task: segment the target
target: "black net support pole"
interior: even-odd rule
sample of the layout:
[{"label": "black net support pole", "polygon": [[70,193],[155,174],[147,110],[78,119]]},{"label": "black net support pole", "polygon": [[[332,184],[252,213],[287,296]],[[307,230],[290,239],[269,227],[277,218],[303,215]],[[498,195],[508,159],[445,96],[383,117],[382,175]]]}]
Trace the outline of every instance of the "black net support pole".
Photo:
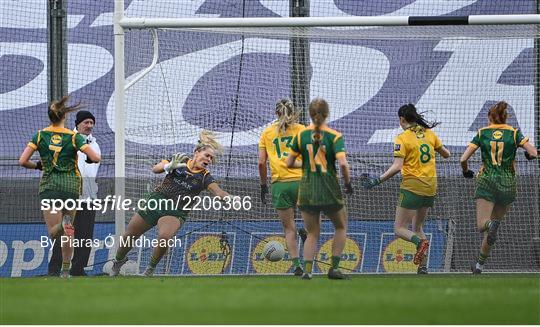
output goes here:
[{"label": "black net support pole", "polygon": [[[300,123],[307,125],[309,122],[309,116],[307,110],[310,99],[310,81],[311,77],[310,54],[309,39],[292,36],[290,40],[290,69],[291,91],[291,99],[296,106],[300,109]],[[309,0],[290,0],[290,17],[309,17],[310,13]]]},{"label": "black net support pole", "polygon": [[48,0],[47,21],[47,26],[48,38],[47,42],[48,58],[47,72],[48,78],[48,102],[55,100],[59,100],[62,96],[67,94],[67,27],[66,0]]}]

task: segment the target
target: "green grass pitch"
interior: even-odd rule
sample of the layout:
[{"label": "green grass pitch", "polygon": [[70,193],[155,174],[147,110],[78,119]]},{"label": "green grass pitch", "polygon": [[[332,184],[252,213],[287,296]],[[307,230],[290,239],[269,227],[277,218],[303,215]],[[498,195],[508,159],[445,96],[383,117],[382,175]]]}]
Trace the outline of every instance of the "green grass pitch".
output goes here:
[{"label": "green grass pitch", "polygon": [[254,277],[157,277],[151,278],[129,277],[111,278],[107,277],[73,278],[66,280],[55,278],[0,278],[0,324],[231,324],[482,324],[540,324],[540,274],[499,275],[476,276],[466,275],[358,275],[347,281],[332,281],[317,275],[311,282],[293,277]]}]

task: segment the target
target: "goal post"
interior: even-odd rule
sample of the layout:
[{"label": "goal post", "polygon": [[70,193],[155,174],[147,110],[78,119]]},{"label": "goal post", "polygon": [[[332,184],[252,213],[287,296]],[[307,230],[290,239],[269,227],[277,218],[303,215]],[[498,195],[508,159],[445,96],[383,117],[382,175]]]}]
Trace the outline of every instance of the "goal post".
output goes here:
[{"label": "goal post", "polygon": [[[281,237],[284,232],[272,206],[261,204],[258,199],[257,144],[261,131],[274,119],[273,104],[281,97],[293,97],[290,58],[294,38],[307,42],[310,68],[296,71],[309,85],[308,100],[320,95],[328,100],[331,108],[330,126],[344,133],[356,194],[347,200],[349,212],[349,238],[343,260],[345,268],[355,273],[411,272],[411,246],[394,238],[393,220],[399,185],[398,176],[373,191],[362,191],[358,176],[365,172],[382,173],[392,162],[392,138],[398,133],[397,110],[401,104],[412,102],[431,119],[443,122],[435,130],[454,155],[448,162],[438,157],[439,190],[435,206],[427,217],[426,234],[431,241],[430,268],[437,272],[463,272],[476,257],[481,237],[475,230],[474,183],[460,177],[459,156],[475,131],[485,125],[488,107],[498,100],[505,100],[511,104],[510,124],[520,128],[532,141],[538,138],[538,109],[533,81],[538,71],[535,45],[540,14],[506,15],[430,16],[204,18],[174,18],[124,17],[123,0],[115,0],[115,80],[114,109],[116,195],[138,198],[155,181],[149,172],[150,165],[176,152],[191,152],[201,129],[212,129],[226,148],[226,158],[210,168],[226,191],[252,199],[250,212],[195,212],[179,233],[186,248],[172,249],[157,270],[163,274],[278,274],[290,271],[290,260],[276,264],[261,264],[261,242]],[[488,267],[490,271],[539,271],[531,245],[537,233],[538,204],[529,203],[540,196],[538,180],[540,166],[526,162],[518,152],[518,192],[532,197],[518,198],[502,227],[501,237]],[[321,236],[318,273],[326,270],[332,226],[325,219]],[[115,218],[116,234],[122,234],[126,222],[125,212],[118,211]],[[139,248],[137,261],[146,266],[150,252]],[[478,153],[470,164],[477,170],[480,164]],[[141,76],[141,71],[146,74],[126,90],[127,83]],[[230,255],[220,246],[225,242],[230,248]],[[151,29],[157,38],[142,34]],[[124,48],[128,42],[130,51],[140,52],[127,54]],[[237,120],[234,100],[240,115]]]}]

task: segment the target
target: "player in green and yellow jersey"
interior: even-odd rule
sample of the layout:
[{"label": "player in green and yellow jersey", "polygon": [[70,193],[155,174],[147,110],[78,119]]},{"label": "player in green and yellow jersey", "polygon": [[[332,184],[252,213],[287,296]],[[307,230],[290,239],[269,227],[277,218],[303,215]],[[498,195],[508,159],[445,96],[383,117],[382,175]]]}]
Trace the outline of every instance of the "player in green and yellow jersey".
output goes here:
[{"label": "player in green and yellow jersey", "polygon": [[[29,169],[43,170],[39,188],[40,201],[49,200],[78,200],[81,190],[82,182],[77,163],[77,152],[81,151],[87,155],[89,160],[96,162],[100,162],[100,155],[87,146],[86,140],[80,135],[64,127],[67,113],[80,109],[78,105],[72,106],[67,106],[68,96],[64,96],[60,101],[51,103],[48,111],[48,115],[51,122],[50,126],[37,132],[22,153],[19,160],[20,165]],[[53,240],[63,235],[73,238],[74,232],[72,222],[75,216],[75,211],[64,210],[54,213],[50,210],[42,210],[49,235]],[[73,249],[70,242],[63,242],[62,247],[62,277],[68,277]],[[39,152],[41,161],[36,162],[29,161],[35,151]]]},{"label": "player in green and yellow jersey", "polygon": [[345,151],[344,142],[341,133],[328,127],[326,120],[329,115],[329,107],[327,102],[320,98],[316,98],[309,104],[309,112],[312,122],[310,126],[300,132],[295,136],[287,162],[287,167],[293,167],[298,156],[302,155],[302,176],[299,187],[298,203],[307,231],[307,238],[305,242],[303,255],[305,263],[303,279],[311,279],[313,263],[320,233],[320,213],[324,212],[331,220],[335,228],[332,246],[332,266],[327,274],[330,279],[348,279],[339,269],[339,264],[346,240],[347,224],[347,217],[341,190],[338,180],[335,164],[337,159],[345,184],[346,194],[352,194],[353,190],[350,181],[350,173]]},{"label": "player in green and yellow jersey", "polygon": [[[394,231],[397,236],[416,245],[417,251],[413,260],[414,264],[419,265],[418,274],[427,274],[427,259],[426,255],[429,247],[429,243],[423,231],[423,225],[429,208],[433,206],[437,190],[437,181],[435,151],[445,158],[450,157],[450,152],[445,148],[440,140],[432,130],[439,123],[428,123],[421,114],[419,114],[413,104],[408,104],[401,107],[398,111],[399,120],[404,132],[398,135],[394,143],[394,162],[382,176],[376,177],[363,176],[363,186],[369,189],[387,180],[401,171],[402,179],[394,227]],[[412,224],[412,231],[407,228]]]},{"label": "player in green and yellow jersey", "polygon": [[301,124],[297,123],[298,117],[298,113],[292,102],[287,99],[282,99],[277,102],[275,112],[278,117],[276,121],[265,129],[262,133],[259,144],[259,156],[258,165],[261,188],[261,201],[265,204],[265,197],[268,192],[267,182],[267,161],[270,160],[270,168],[272,175],[272,203],[278,214],[283,225],[287,249],[292,259],[293,263],[294,274],[299,276],[303,275],[296,238],[296,229],[294,220],[296,203],[297,202],[299,181],[302,176],[302,171],[298,168],[288,168],[285,161],[289,154],[291,149],[293,138],[306,127]]},{"label": "player in green and yellow jersey", "polygon": [[471,267],[474,274],[481,273],[490,251],[496,240],[498,228],[511,203],[516,199],[516,183],[514,163],[517,149],[522,146],[525,150],[526,159],[532,160],[538,156],[537,150],[520,131],[506,124],[508,115],[507,111],[508,103],[501,101],[492,106],[488,113],[489,125],[479,130],[461,157],[460,161],[464,177],[469,178],[475,177],[473,171],[469,170],[467,161],[479,148],[481,152],[482,166],[476,180],[476,190],[475,194],[476,204],[477,228],[480,233],[486,232],[482,242],[478,259],[475,265]]}]

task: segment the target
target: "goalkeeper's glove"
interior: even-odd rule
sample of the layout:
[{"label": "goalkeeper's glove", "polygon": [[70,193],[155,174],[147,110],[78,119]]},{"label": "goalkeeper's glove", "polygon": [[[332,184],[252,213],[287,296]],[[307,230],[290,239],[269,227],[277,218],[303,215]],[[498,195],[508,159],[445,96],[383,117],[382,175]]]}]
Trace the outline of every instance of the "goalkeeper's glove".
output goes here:
[{"label": "goalkeeper's glove", "polygon": [[186,162],[190,159],[189,158],[186,154],[182,153],[178,153],[173,155],[171,160],[169,163],[165,164],[164,168],[165,172],[169,173],[175,169],[180,168],[178,167],[186,166]]},{"label": "goalkeeper's glove", "polygon": [[36,168],[36,170],[40,170],[41,172],[42,168],[42,163],[41,161],[37,161],[36,164],[35,170]]},{"label": "goalkeeper's glove", "polygon": [[352,195],[354,192],[354,188],[353,190],[352,184],[350,181],[349,183],[345,183],[345,194]]},{"label": "goalkeeper's glove", "polygon": [[526,151],[525,150],[524,155],[527,160],[532,160],[535,158],[533,157]]},{"label": "goalkeeper's glove", "polygon": [[260,187],[261,187],[260,194],[261,198],[261,202],[264,204],[266,204],[266,196],[269,192],[268,187],[266,184],[261,184]]},{"label": "goalkeeper's glove", "polygon": [[382,183],[382,182],[379,177],[374,177],[370,176],[367,174],[362,174],[362,186],[366,189],[370,189]]},{"label": "goalkeeper's glove", "polygon": [[463,170],[463,175],[464,177],[469,179],[474,178],[474,173],[473,171],[469,169],[470,170],[464,171]]}]

